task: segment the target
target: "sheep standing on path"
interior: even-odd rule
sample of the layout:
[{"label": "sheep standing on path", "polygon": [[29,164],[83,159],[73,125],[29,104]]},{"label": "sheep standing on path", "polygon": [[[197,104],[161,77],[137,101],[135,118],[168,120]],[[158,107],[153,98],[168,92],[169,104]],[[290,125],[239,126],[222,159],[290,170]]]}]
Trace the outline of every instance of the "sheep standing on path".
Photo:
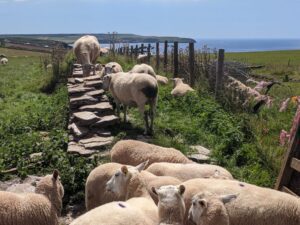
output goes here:
[{"label": "sheep standing on path", "polygon": [[193,89],[187,84],[183,83],[183,78],[176,78],[172,79],[174,83],[174,88],[171,92],[172,95],[178,97],[183,96],[187,94],[187,92],[194,91],[194,89]]},{"label": "sheep standing on path", "polygon": [[157,195],[159,200],[158,204],[159,218],[160,225],[172,224],[173,225],[182,225],[184,222],[185,210],[185,205],[183,197],[184,191],[185,193],[185,188],[183,185],[177,186],[171,185],[167,185],[169,186],[162,186],[159,188],[152,188],[152,192]]},{"label": "sheep standing on path", "polygon": [[[217,196],[227,195],[232,196],[237,196],[237,198],[229,203],[225,204],[225,207],[228,214],[230,225],[300,225],[300,199],[289,194],[277,191],[272,189],[260,187],[243,182],[232,180],[208,179],[202,179],[193,179],[182,183],[186,189],[184,197],[187,210],[189,210],[192,203],[192,199],[196,194],[208,192]],[[185,220],[186,224],[188,224],[188,213],[186,213]],[[200,224],[203,225],[212,225],[210,224]]]},{"label": "sheep standing on path", "polygon": [[95,76],[95,67],[96,61],[98,57],[100,54],[100,45],[96,37],[95,36],[85,35],[77,40],[74,44],[73,50],[79,64],[80,63],[83,67],[83,75],[85,76],[89,76],[90,74],[91,69],[93,66],[93,73]]},{"label": "sheep standing on path", "polygon": [[[153,127],[155,111],[157,102],[158,92],[158,85],[156,79],[146,74],[141,74],[133,73],[129,76],[125,73],[117,73],[115,74],[111,74],[104,76],[103,81],[103,89],[107,91],[108,89],[112,94],[117,106],[117,111],[118,117],[120,114],[120,104],[123,104],[124,108],[124,120],[126,123],[126,111],[128,106],[137,107],[140,113],[144,116],[145,126],[145,134],[153,134]],[[147,103],[150,107],[149,112],[144,110]],[[148,118],[150,115],[150,127]]]},{"label": "sheep standing on path", "polygon": [[173,148],[167,148],[154,145],[139,141],[133,140],[123,140],[116,143],[111,150],[111,158],[112,162],[115,162],[123,164],[127,164],[135,166],[144,161],[149,160],[148,166],[149,165],[153,164],[151,163],[160,162],[184,163],[193,163],[186,156],[179,151]]},{"label": "sheep standing on path", "polygon": [[6,58],[1,58],[0,60],[0,64],[5,65],[8,63],[8,59]]},{"label": "sheep standing on path", "polygon": [[62,199],[64,194],[64,190],[62,185],[59,179],[58,171],[56,169],[52,175],[48,175],[41,179],[38,183],[35,192],[37,193],[29,193],[19,194],[1,191],[0,192],[0,225],[58,225],[58,217],[60,216],[62,208]]},{"label": "sheep standing on path", "polygon": [[140,173],[148,163],[146,162],[134,167],[128,168],[127,166],[123,166],[115,172],[115,173],[107,183],[107,190],[112,192],[116,195],[125,196],[126,202],[122,201],[111,202],[93,209],[72,222],[71,225],[158,225],[158,211],[156,206],[147,190],[145,182],[142,175]]}]

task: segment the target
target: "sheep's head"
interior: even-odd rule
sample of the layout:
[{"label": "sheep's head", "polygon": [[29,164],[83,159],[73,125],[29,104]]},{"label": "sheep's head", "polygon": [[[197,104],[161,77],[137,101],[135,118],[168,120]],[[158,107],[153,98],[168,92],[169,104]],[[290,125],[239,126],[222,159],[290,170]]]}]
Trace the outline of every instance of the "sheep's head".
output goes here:
[{"label": "sheep's head", "polygon": [[189,219],[193,222],[198,225],[204,225],[206,224],[202,221],[208,221],[212,222],[216,219],[218,220],[220,224],[224,225],[229,224],[229,221],[227,213],[225,206],[226,203],[228,203],[237,198],[236,194],[225,195],[217,196],[207,192],[205,193],[200,193],[195,195],[192,199],[192,204],[189,211]]},{"label": "sheep's head", "polygon": [[113,73],[116,73],[116,69],[115,71],[116,65],[105,65],[105,75]]},{"label": "sheep's head", "polygon": [[132,179],[136,176],[147,166],[148,162],[148,161],[142,163],[135,167],[128,167],[125,165],[122,166],[121,169],[117,170],[116,172],[106,184],[106,190],[111,192],[119,196],[127,196],[128,194],[129,184]]},{"label": "sheep's head", "polygon": [[112,76],[110,73],[109,75],[105,75],[103,78],[103,89],[106,91],[108,91],[110,86],[111,78],[112,80]]},{"label": "sheep's head", "polygon": [[61,183],[59,174],[58,170],[54,170],[53,174],[52,175],[48,175],[44,177],[37,183],[35,192],[39,194],[42,194],[46,196],[56,208],[58,215],[60,215],[62,208],[62,199],[64,195],[64,189],[62,183]]},{"label": "sheep's head", "polygon": [[160,188],[156,188],[152,187],[152,192],[158,196],[159,202],[158,201],[159,217],[160,223],[172,224],[176,223],[183,224],[185,212],[185,205],[183,197],[183,195],[185,191],[185,186],[183,185],[176,186],[172,185],[168,185],[166,186],[161,186]]},{"label": "sheep's head", "polygon": [[183,83],[184,79],[185,78],[171,78],[172,82],[173,80],[174,87],[181,83]]}]

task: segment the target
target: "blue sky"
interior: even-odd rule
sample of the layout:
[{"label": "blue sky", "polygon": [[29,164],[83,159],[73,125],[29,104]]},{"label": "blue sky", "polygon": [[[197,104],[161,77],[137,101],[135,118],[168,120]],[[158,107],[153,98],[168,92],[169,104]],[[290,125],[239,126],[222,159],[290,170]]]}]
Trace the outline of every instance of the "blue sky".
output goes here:
[{"label": "blue sky", "polygon": [[300,16],[300,0],[0,0],[0,34],[48,33],[104,33],[115,31],[122,33],[132,33],[144,35],[167,35],[198,38],[300,38],[300,30],[299,26]]}]

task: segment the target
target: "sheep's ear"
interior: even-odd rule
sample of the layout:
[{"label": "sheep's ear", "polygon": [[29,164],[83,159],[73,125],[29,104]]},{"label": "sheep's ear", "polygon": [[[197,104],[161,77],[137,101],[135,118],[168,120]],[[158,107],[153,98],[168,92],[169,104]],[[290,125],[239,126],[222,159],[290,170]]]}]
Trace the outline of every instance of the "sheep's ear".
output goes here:
[{"label": "sheep's ear", "polygon": [[198,201],[199,205],[204,208],[207,208],[207,204],[208,205],[206,200],[205,199],[201,199],[199,200]]},{"label": "sheep's ear", "polygon": [[155,187],[152,187],[151,190],[155,195],[158,195],[156,190]]},{"label": "sheep's ear", "polygon": [[185,190],[185,186],[184,185],[180,185],[179,188],[179,194],[182,195],[184,194]]},{"label": "sheep's ear", "polygon": [[231,202],[231,201],[236,199],[238,196],[238,194],[232,194],[228,195],[223,195],[219,196],[219,199],[225,204]]},{"label": "sheep's ear", "polygon": [[149,162],[149,160],[148,160],[144,162],[135,167],[139,172],[140,172],[145,169]]},{"label": "sheep's ear", "polygon": [[58,169],[57,171],[56,168],[53,172],[53,176],[54,180],[57,180],[59,175]]},{"label": "sheep's ear", "polygon": [[105,68],[105,64],[101,64],[101,66]]},{"label": "sheep's ear", "polygon": [[125,165],[121,167],[121,170],[123,174],[127,175],[128,174],[128,170],[127,165],[126,167]]},{"label": "sheep's ear", "polygon": [[116,67],[116,65],[113,65],[112,68]]}]

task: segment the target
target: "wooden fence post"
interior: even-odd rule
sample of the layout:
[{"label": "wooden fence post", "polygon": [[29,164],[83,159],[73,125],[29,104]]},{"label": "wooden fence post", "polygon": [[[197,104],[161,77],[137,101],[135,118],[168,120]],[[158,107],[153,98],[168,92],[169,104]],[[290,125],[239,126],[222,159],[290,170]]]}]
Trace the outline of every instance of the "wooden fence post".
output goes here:
[{"label": "wooden fence post", "polygon": [[176,77],[178,77],[178,65],[179,67],[178,62],[178,42],[174,42],[174,71],[173,75],[174,79]]},{"label": "wooden fence post", "polygon": [[218,58],[216,74],[215,92],[215,98],[218,99],[222,91],[223,87],[224,69],[224,62],[225,50],[223,49],[219,49],[218,54]]},{"label": "wooden fence post", "polygon": [[137,59],[138,55],[138,45],[136,45],[135,50],[135,59]]},{"label": "wooden fence post", "polygon": [[141,54],[144,54],[144,44],[142,42],[141,47]]},{"label": "wooden fence post", "polygon": [[151,44],[148,44],[147,51],[147,60],[148,64],[150,64],[151,56]]},{"label": "wooden fence post", "polygon": [[168,59],[168,41],[165,41],[164,46],[164,67],[165,71],[167,71]]},{"label": "wooden fence post", "polygon": [[194,43],[192,42],[190,43],[189,44],[189,67],[190,79],[190,83],[191,87],[194,87],[195,83],[195,74],[194,70],[195,60]]},{"label": "wooden fence post", "polygon": [[160,65],[159,66],[160,62],[160,53],[159,50],[160,52],[159,46],[160,48],[159,44],[161,43],[157,42],[156,43],[156,71],[158,72]]}]

